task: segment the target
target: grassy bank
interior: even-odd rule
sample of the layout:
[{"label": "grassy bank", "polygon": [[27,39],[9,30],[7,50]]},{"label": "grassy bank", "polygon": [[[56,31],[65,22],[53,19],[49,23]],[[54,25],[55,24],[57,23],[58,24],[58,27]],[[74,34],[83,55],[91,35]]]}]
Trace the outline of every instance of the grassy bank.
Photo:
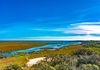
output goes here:
[{"label": "grassy bank", "polygon": [[0,42],[0,52],[8,52],[17,50],[21,50],[30,48],[35,47],[46,45],[49,43],[45,42]]}]

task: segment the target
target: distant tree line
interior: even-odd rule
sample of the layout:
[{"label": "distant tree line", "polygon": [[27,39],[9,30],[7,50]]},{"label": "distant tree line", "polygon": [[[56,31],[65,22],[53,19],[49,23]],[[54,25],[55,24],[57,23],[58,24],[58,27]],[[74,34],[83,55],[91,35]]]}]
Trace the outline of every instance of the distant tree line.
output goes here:
[{"label": "distant tree line", "polygon": [[95,47],[100,48],[100,41],[85,41],[81,43],[83,45],[81,46],[88,47]]}]

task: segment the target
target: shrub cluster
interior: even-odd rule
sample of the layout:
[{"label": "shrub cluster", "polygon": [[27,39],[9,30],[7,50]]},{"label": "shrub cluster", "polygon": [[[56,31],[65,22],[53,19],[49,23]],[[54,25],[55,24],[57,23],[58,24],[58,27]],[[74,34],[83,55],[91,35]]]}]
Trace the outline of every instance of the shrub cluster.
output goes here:
[{"label": "shrub cluster", "polygon": [[80,50],[76,51],[78,52],[72,53],[74,54],[70,56],[58,55],[52,56],[48,56],[44,61],[36,65],[38,69],[39,70],[100,70],[100,55],[93,53],[91,53],[93,52],[88,50],[82,49]]},{"label": "shrub cluster", "polygon": [[84,47],[95,47],[100,48],[100,41],[85,41],[81,43]]},{"label": "shrub cluster", "polygon": [[12,64],[14,65],[7,65],[4,70],[23,70],[22,67],[16,64]]}]

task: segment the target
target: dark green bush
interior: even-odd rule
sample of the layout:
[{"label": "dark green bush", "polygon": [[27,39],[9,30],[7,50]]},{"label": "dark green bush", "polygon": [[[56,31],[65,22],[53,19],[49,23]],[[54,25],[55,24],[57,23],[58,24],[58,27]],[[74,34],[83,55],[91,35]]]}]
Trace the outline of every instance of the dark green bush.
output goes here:
[{"label": "dark green bush", "polygon": [[95,47],[100,48],[100,41],[85,41],[80,44],[84,47]]},{"label": "dark green bush", "polygon": [[46,60],[42,63],[38,64],[38,69],[40,70],[44,70],[42,69],[47,70],[100,70],[100,55],[96,54],[91,51],[87,49],[82,49],[80,50],[79,50],[73,53],[74,54],[70,56],[60,55],[50,56],[46,58]]},{"label": "dark green bush", "polygon": [[22,70],[22,67],[16,64],[12,64],[14,65],[9,65],[5,67],[5,70]]},{"label": "dark green bush", "polygon": [[[66,60],[66,56],[62,55],[55,55],[51,56],[47,56],[46,60],[45,61],[52,66],[54,66],[65,61]],[[48,62],[48,60],[49,60],[49,61]]]},{"label": "dark green bush", "polygon": [[90,55],[94,54],[94,52],[88,49],[81,49],[76,51],[72,54],[74,55],[78,55],[76,56],[83,55]]},{"label": "dark green bush", "polygon": [[46,63],[42,63],[37,65],[38,70],[55,70],[54,67],[53,67],[50,65]]},{"label": "dark green bush", "polygon": [[100,70],[99,66],[98,66],[94,64],[83,64],[78,68],[81,70]]}]

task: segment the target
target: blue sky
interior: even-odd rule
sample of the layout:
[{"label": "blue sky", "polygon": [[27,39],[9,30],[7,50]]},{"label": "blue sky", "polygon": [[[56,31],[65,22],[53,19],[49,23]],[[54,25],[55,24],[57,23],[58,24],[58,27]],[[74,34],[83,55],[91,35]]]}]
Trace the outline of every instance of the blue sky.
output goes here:
[{"label": "blue sky", "polygon": [[100,40],[100,30],[100,0],[0,0],[0,40]]}]

